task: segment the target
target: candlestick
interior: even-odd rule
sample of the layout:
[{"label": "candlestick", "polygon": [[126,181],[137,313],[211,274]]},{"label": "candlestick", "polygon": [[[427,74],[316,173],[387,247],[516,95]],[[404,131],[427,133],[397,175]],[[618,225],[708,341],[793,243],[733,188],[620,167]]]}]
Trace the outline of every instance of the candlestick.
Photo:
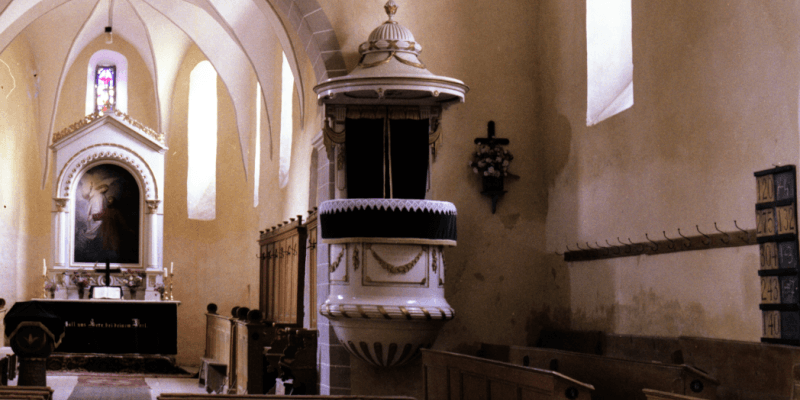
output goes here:
[{"label": "candlestick", "polygon": [[174,270],[173,272],[174,266],[174,262],[171,262],[170,270],[170,274],[173,274]]},{"label": "candlestick", "polygon": [[43,257],[43,276],[46,276],[47,274],[46,258],[45,260]]}]

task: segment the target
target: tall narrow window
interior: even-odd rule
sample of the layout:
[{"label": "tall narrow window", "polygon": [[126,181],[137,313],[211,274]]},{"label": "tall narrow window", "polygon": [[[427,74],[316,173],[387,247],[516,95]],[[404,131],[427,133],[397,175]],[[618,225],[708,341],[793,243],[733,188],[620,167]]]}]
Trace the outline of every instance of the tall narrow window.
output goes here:
[{"label": "tall narrow window", "polygon": [[631,0],[586,0],[587,72],[587,127],[596,124],[633,106],[634,102],[633,94],[632,27],[632,17]]},{"label": "tall narrow window", "polygon": [[259,203],[260,171],[261,140],[261,88],[260,83],[257,83],[256,88],[256,117],[255,140],[255,157],[254,180],[254,207],[257,207]]},{"label": "tall narrow window", "polygon": [[190,80],[188,110],[188,141],[187,204],[189,218],[200,220],[215,220],[216,196],[216,162],[217,140],[217,74],[210,62],[202,61],[191,71]]},{"label": "tall narrow window", "polygon": [[279,184],[281,188],[285,187],[288,182],[289,172],[291,157],[293,126],[293,98],[294,78],[285,54],[283,54],[282,78],[281,93],[281,117],[279,161]]},{"label": "tall narrow window", "polygon": [[[88,64],[86,72],[86,87],[85,114],[89,114],[100,111],[103,107],[99,104],[106,104],[105,96],[109,93],[103,94],[98,90],[113,89],[113,96],[108,97],[114,101],[111,105],[111,109],[127,113],[128,63],[126,57],[120,53],[106,49],[102,49],[94,53],[91,57]],[[113,78],[107,82],[114,87],[106,87],[105,82],[98,82],[98,79],[102,73],[104,79],[108,78],[109,72]],[[101,71],[102,68],[107,68],[110,66],[114,66],[112,71]],[[97,101],[103,97],[103,101]]]},{"label": "tall narrow window", "polygon": [[106,112],[114,111],[116,103],[116,66],[99,66],[96,68],[95,81],[95,90],[96,106],[95,111],[107,113]]}]

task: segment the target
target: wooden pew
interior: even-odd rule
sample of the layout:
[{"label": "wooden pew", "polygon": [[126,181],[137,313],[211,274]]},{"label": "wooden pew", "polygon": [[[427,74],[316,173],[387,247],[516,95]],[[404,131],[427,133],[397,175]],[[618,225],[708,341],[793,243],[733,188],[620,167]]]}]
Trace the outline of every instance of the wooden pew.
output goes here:
[{"label": "wooden pew", "polygon": [[648,389],[643,389],[643,392],[648,400],[700,400],[701,398],[683,395],[654,390]]},{"label": "wooden pew", "polygon": [[251,399],[257,400],[262,399],[266,400],[271,399],[316,400],[417,400],[411,397],[389,396],[338,396],[316,395],[299,395],[295,396],[283,395],[210,395],[193,394],[165,393],[158,396],[157,399],[162,400],[211,400],[215,399],[222,400]]},{"label": "wooden pew", "polygon": [[229,383],[229,379],[233,371],[233,357],[232,353],[234,336],[233,331],[234,319],[217,314],[217,306],[212,303],[207,306],[206,321],[206,342],[204,355],[201,360],[200,381],[205,385],[207,392],[221,393],[225,392]]},{"label": "wooden pew", "polygon": [[474,399],[501,400],[588,399],[592,398],[593,386],[576,380],[557,372],[540,369],[519,366],[497,361],[453,353],[422,349],[424,400],[470,400]]},{"label": "wooden pew", "polygon": [[[536,346],[578,351],[614,357],[648,362],[654,360],[667,364],[688,364],[704,371],[718,380],[717,396],[724,399],[751,400],[763,400],[800,398],[800,373],[797,369],[800,364],[800,347],[765,343],[692,337],[660,337],[589,332],[561,331],[543,331]],[[508,360],[507,350],[503,359],[502,349],[488,349],[496,353],[491,359]]]},{"label": "wooden pew", "polygon": [[43,400],[52,400],[53,390],[49,387],[23,386],[0,386],[0,399],[20,399]]},{"label": "wooden pew", "polygon": [[[715,399],[718,381],[702,371],[687,365],[668,364],[630,360],[560,350],[514,346],[508,346],[508,361],[513,364],[557,371],[584,382],[592,384],[596,389],[592,397],[594,399],[646,399],[643,389],[651,389],[693,396],[706,399]],[[493,354],[500,354],[496,349],[484,353]]]}]

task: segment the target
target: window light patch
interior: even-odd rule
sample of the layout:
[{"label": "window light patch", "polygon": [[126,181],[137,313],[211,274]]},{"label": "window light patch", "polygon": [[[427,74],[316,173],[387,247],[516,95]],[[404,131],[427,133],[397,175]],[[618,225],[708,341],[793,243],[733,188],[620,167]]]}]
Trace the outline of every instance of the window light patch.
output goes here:
[{"label": "window light patch", "polygon": [[260,83],[256,83],[256,116],[255,139],[254,187],[254,202],[253,206],[257,207],[259,203],[260,172],[261,140],[261,101],[262,93]]},{"label": "window light patch", "polygon": [[283,54],[282,78],[281,93],[281,116],[279,160],[279,185],[282,189],[287,185],[288,181],[291,157],[293,125],[293,98],[294,78],[285,54]]},{"label": "window light patch", "polygon": [[192,71],[190,75],[189,101],[188,108],[188,141],[187,201],[188,215],[189,219],[206,220],[215,220],[216,198],[216,162],[217,140],[217,74],[210,62],[202,61]]},{"label": "window light patch", "polygon": [[633,94],[632,28],[631,0],[586,0],[587,70],[587,126],[594,125],[633,106],[634,102]]}]

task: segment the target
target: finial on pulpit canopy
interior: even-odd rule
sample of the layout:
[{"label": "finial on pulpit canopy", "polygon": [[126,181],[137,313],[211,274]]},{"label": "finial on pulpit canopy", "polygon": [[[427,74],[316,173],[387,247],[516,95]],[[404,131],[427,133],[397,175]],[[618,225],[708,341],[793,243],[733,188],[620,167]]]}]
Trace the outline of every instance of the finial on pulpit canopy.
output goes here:
[{"label": "finial on pulpit canopy", "polygon": [[384,8],[389,18],[389,21],[393,21],[393,16],[396,14],[398,7],[394,0],[389,0],[384,6]]}]

